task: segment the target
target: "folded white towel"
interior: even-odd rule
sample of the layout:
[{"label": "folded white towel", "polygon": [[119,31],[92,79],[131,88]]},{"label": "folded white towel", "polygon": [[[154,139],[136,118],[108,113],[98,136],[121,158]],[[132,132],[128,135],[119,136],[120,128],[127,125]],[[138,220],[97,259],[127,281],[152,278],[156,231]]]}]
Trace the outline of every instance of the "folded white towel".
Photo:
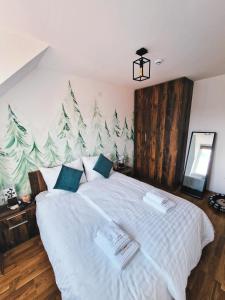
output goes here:
[{"label": "folded white towel", "polygon": [[111,254],[116,254],[122,250],[131,240],[130,236],[116,224],[114,222],[110,222],[107,226],[105,226],[98,231],[96,235],[96,239],[101,246],[109,252],[113,253]]},{"label": "folded white towel", "polygon": [[163,204],[167,202],[168,200],[169,199],[158,192],[153,190],[154,191],[147,192],[145,196],[145,197],[149,198],[149,200],[153,201],[158,204]]},{"label": "folded white towel", "polygon": [[144,202],[148,204],[153,207],[153,208],[158,210],[160,212],[165,214],[166,213],[176,206],[176,203],[173,201],[168,199],[165,203],[159,204],[155,202],[150,200],[149,198],[144,196],[143,198]]},{"label": "folded white towel", "polygon": [[124,269],[138,251],[140,246],[139,245],[136,241],[133,240],[128,243],[117,255],[113,255],[112,252],[108,252],[105,248],[102,248],[102,246],[96,238],[95,240],[96,244],[100,247],[107,257],[112,261],[113,265],[121,270]]}]

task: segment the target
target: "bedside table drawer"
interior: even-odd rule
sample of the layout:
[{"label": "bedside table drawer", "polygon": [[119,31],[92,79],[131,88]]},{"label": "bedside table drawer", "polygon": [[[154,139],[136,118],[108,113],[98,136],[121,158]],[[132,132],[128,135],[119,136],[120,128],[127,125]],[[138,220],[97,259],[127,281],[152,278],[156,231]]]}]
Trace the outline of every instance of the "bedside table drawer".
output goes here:
[{"label": "bedside table drawer", "polygon": [[0,220],[0,252],[4,252],[28,240],[38,234],[38,228],[36,222],[35,210],[35,206],[30,207],[21,211],[10,212],[10,215],[6,216]]},{"label": "bedside table drawer", "polygon": [[6,221],[7,222],[8,230],[12,230],[29,222],[26,211],[24,211],[22,212],[17,214],[13,216],[7,218]]}]

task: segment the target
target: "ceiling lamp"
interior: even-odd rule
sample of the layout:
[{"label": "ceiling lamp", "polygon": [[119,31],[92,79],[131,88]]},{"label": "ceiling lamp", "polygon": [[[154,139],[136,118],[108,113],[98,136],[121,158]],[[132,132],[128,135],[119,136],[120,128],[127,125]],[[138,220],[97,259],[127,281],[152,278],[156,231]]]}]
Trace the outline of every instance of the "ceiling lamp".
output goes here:
[{"label": "ceiling lamp", "polygon": [[140,49],[136,51],[136,54],[140,56],[141,56],[141,57],[134,61],[133,62],[133,80],[139,81],[143,81],[150,78],[150,74],[151,60],[148,59],[142,56],[149,52],[148,51],[146,48],[140,48]]}]

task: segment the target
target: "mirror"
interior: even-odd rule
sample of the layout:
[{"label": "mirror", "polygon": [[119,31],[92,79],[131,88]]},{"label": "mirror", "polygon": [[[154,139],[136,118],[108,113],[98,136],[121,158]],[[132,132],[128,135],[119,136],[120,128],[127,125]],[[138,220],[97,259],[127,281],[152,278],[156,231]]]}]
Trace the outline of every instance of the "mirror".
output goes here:
[{"label": "mirror", "polygon": [[211,164],[211,160],[214,148],[215,137],[216,133],[214,132],[192,132],[188,153],[186,163],[184,175],[182,185],[182,191],[192,195],[198,198],[202,198],[206,185],[208,174],[209,169]]}]

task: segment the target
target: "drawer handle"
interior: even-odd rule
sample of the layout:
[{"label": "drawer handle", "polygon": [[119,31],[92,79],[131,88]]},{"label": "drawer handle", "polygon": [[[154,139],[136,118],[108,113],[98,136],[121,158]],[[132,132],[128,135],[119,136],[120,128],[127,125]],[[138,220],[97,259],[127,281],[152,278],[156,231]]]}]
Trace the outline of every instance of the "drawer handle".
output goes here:
[{"label": "drawer handle", "polygon": [[26,220],[13,226],[9,227],[9,231],[10,230],[14,229],[24,224],[28,223],[28,220]]},{"label": "drawer handle", "polygon": [[13,216],[6,219],[8,221],[15,218],[24,214],[26,214],[26,211],[24,211],[19,213],[15,215],[13,215]]}]

